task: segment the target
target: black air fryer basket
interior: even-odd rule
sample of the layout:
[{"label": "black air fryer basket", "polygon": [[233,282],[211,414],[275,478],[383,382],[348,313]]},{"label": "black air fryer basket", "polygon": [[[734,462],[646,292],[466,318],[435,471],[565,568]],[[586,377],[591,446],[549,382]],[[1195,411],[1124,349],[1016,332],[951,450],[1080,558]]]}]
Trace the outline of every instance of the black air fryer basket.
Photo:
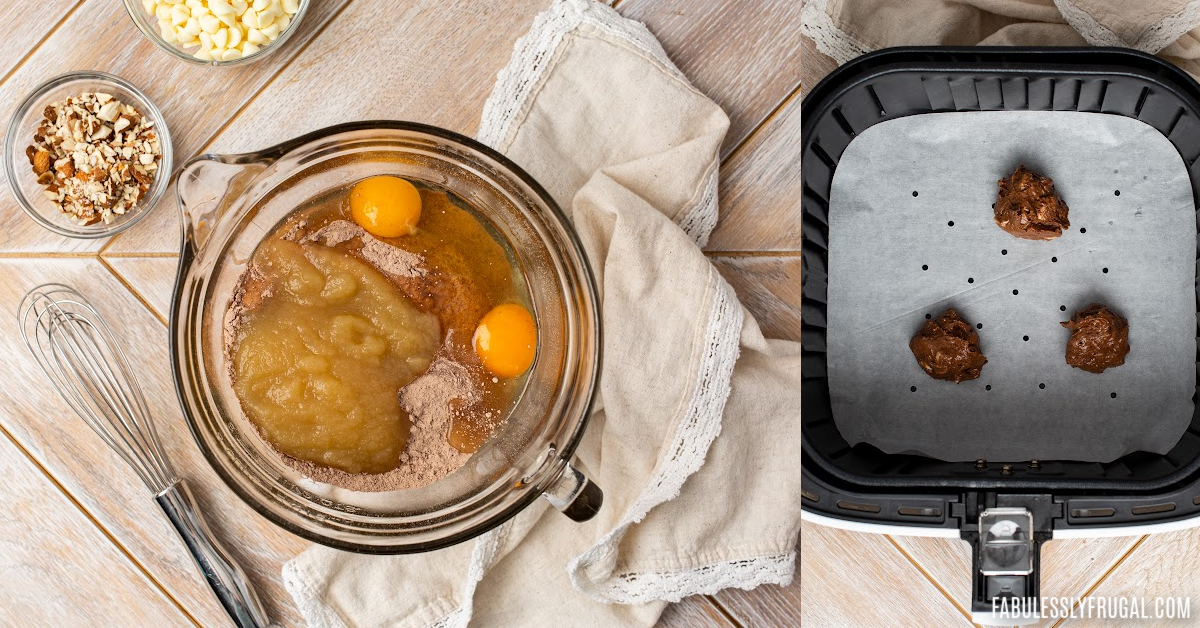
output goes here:
[{"label": "black air fryer basket", "polygon": [[1101,536],[1200,526],[1200,405],[1182,439],[1165,456],[1137,451],[1108,463],[1041,460],[947,462],[915,455],[885,453],[869,444],[850,445],[839,432],[833,418],[826,365],[828,218],[831,183],[840,157],[852,140],[870,126],[899,117],[943,112],[1024,110],[1092,112],[1136,118],[1160,131],[1180,153],[1188,170],[1195,200],[1200,198],[1200,86],[1181,70],[1155,57],[1124,49],[896,48],[865,55],[837,69],[812,90],[802,103],[802,502],[805,518],[828,525],[879,532],[960,537],[973,544],[973,609],[977,621],[988,621],[994,598],[1039,596],[1039,545],[1053,537]]}]

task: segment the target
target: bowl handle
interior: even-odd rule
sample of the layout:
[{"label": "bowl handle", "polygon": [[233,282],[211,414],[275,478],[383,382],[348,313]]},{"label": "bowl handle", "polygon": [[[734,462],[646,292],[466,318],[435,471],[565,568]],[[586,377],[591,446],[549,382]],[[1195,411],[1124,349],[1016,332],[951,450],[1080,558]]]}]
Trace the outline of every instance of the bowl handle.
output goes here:
[{"label": "bowl handle", "polygon": [[183,215],[182,226],[183,248],[190,248],[193,253],[199,250],[207,240],[213,229],[232,203],[258,175],[275,161],[275,157],[258,153],[254,154],[221,155],[207,154],[198,155],[186,162],[179,171],[176,188],[178,206]]},{"label": "bowl handle", "polygon": [[542,494],[552,505],[574,521],[583,522],[592,518],[601,508],[603,501],[603,493],[601,489],[581,472],[568,462],[565,466],[562,475]]}]

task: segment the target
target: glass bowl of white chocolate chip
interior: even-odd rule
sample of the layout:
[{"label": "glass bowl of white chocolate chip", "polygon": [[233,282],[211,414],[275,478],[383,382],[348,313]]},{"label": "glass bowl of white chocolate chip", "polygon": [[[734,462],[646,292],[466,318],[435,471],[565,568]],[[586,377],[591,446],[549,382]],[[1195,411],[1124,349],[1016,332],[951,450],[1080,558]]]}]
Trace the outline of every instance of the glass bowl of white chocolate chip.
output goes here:
[{"label": "glass bowl of white chocolate chip", "polygon": [[232,66],[261,59],[282,45],[297,29],[309,5],[309,0],[124,0],[127,11],[139,29],[161,48],[182,60],[192,63],[216,66]]}]

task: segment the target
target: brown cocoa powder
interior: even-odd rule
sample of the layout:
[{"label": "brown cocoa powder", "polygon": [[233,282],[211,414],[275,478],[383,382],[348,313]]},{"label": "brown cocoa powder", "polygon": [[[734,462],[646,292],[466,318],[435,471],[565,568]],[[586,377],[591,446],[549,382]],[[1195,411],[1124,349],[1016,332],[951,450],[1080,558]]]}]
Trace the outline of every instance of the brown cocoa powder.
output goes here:
[{"label": "brown cocoa powder", "polygon": [[303,238],[302,242],[315,242],[332,247],[358,237],[362,244],[359,255],[367,262],[383,273],[403,277],[420,277],[426,273],[420,256],[383,242],[375,238],[358,225],[347,220],[336,220],[313,232]]}]

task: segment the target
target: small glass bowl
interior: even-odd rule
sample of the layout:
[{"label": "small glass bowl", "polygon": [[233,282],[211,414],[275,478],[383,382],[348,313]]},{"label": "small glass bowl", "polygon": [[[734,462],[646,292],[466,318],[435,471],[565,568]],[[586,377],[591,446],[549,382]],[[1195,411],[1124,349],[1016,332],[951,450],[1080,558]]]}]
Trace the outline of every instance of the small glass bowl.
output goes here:
[{"label": "small glass bowl", "polygon": [[192,64],[223,67],[240,65],[262,59],[280,47],[297,29],[307,11],[310,0],[299,0],[297,12],[293,15],[286,30],[280,33],[276,39],[263,47],[256,53],[228,61],[198,59],[182,47],[165,40],[157,26],[157,17],[145,11],[141,0],[123,0],[128,13],[140,31],[162,49],[179,59]]},{"label": "small glass bowl", "polygon": [[[4,161],[5,173],[13,195],[28,215],[46,229],[63,236],[86,239],[108,237],[131,227],[161,200],[168,187],[173,167],[173,157],[171,139],[162,113],[140,90],[121,78],[100,72],[82,71],[60,75],[40,85],[19,106],[10,121],[4,144]],[[162,154],[153,183],[142,199],[132,210],[115,217],[111,223],[98,222],[90,225],[78,225],[43,195],[45,187],[37,182],[25,151],[42,121],[45,108],[55,102],[90,92],[103,92],[126,104],[132,105],[143,115],[151,119],[157,132]]]}]

